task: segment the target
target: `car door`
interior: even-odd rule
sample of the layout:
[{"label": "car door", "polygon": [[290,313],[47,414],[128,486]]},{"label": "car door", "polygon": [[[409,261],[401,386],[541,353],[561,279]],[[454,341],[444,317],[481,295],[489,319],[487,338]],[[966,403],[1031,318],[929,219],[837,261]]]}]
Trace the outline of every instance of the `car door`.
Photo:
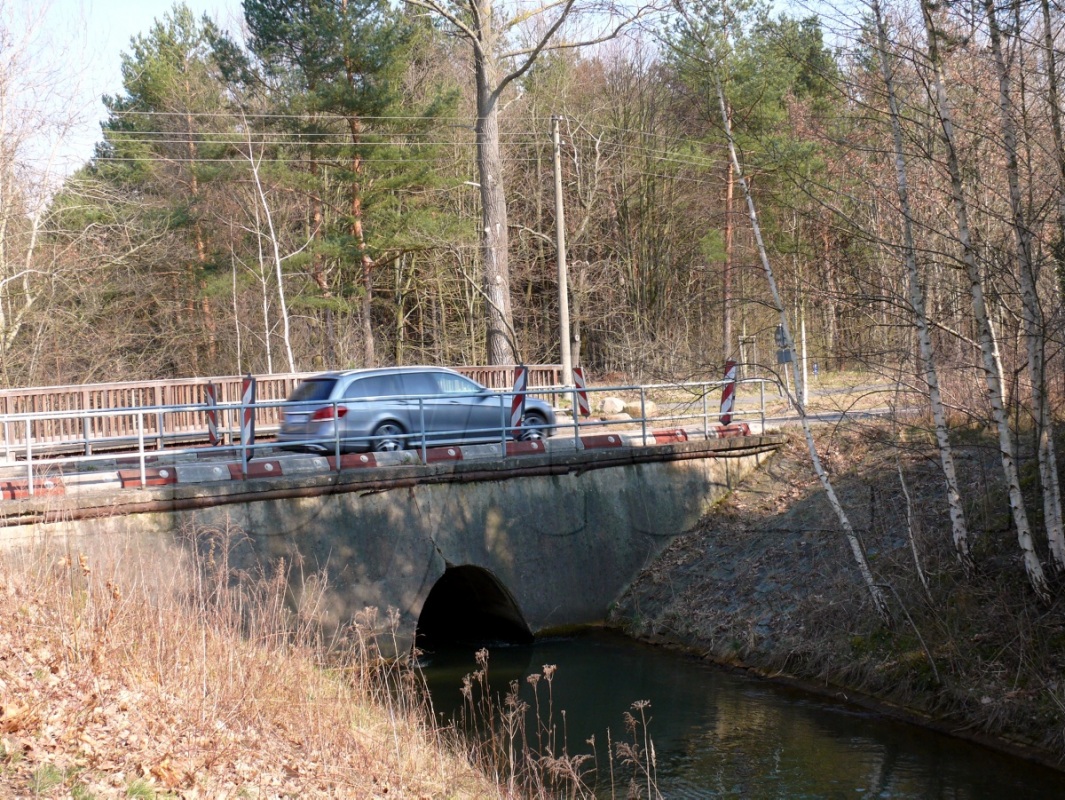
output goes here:
[{"label": "car door", "polygon": [[360,446],[373,445],[364,441],[365,437],[371,435],[378,425],[385,421],[395,420],[407,431],[412,431],[412,418],[409,399],[402,397],[403,391],[395,374],[360,376],[351,382],[344,392],[347,412],[342,421],[342,438],[350,442],[354,441]]},{"label": "car door", "polygon": [[437,382],[433,373],[424,371],[411,371],[398,374],[399,384],[409,403],[412,422],[411,432],[416,436],[410,442],[410,446],[418,446],[421,441],[421,433],[424,428],[426,443],[437,443],[448,440],[446,416],[442,410],[443,399]]},{"label": "car door", "polygon": [[498,441],[502,434],[505,416],[501,410],[501,396],[462,375],[445,371],[433,373],[439,388],[441,401],[438,407],[439,416],[437,420],[438,429],[459,432],[447,435],[446,439],[457,441]]}]

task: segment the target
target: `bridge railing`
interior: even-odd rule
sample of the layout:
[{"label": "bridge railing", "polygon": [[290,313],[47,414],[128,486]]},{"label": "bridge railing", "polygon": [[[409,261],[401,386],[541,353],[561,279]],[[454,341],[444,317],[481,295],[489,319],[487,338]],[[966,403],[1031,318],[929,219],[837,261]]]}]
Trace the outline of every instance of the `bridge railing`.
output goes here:
[{"label": "bridge railing", "polygon": [[[217,387],[216,401],[221,407],[241,403],[243,376],[215,376],[198,378],[43,387],[0,390],[0,450],[9,460],[28,446],[37,453],[82,451],[86,456],[101,450],[130,446],[140,435],[160,448],[169,443],[191,443],[207,440],[204,388],[208,383]],[[321,372],[256,375],[258,405],[255,410],[255,425],[261,434],[275,433],[281,422],[281,404],[301,381]],[[453,368],[495,390],[511,386],[515,366],[498,366],[462,366]],[[534,365],[529,367],[529,387],[536,390],[556,387],[562,382],[560,365]],[[239,431],[238,417],[222,412],[220,434],[230,442]],[[167,409],[166,413],[134,413],[143,409]],[[27,416],[32,417],[29,427],[23,424]],[[124,409],[131,413],[110,413]]]},{"label": "bridge railing", "polygon": [[[101,461],[114,462],[114,453],[100,453],[103,448],[124,445],[129,454],[124,460],[139,467],[141,485],[145,485],[146,465],[157,457],[172,433],[181,429],[180,425],[197,426],[197,439],[206,439],[208,411],[214,410],[221,418],[232,420],[228,442],[215,447],[193,446],[168,448],[168,457],[202,457],[246,463],[278,445],[272,440],[241,441],[239,421],[247,407],[252,409],[257,419],[280,419],[284,408],[292,405],[280,399],[263,399],[248,407],[238,402],[221,402],[212,407],[202,402],[99,409],[64,409],[0,415],[0,427],[7,438],[6,461],[26,478],[25,491],[31,495],[51,475],[98,469]],[[607,396],[629,399],[629,408],[640,413],[603,413],[585,419],[566,411],[579,406],[576,389],[540,386],[526,394],[547,397],[560,411],[554,434],[575,439],[606,430],[640,430],[643,442],[656,441],[656,434],[697,433],[710,437],[723,416],[716,403],[725,381],[591,387],[587,389],[592,408],[603,406],[592,398]],[[466,428],[436,434],[442,437],[479,433],[477,439],[499,444],[501,457],[506,454],[506,442],[530,432],[512,427],[510,412],[511,394],[499,392],[499,424],[473,432]],[[766,384],[776,388],[776,382],[755,378],[737,381],[737,394],[758,391],[757,407],[739,405],[730,415],[737,422],[759,420],[764,430],[766,411]],[[340,455],[345,445],[338,433],[326,439],[286,442],[286,448],[316,445],[325,453]],[[48,437],[56,430],[67,431],[82,452],[75,456],[56,455],[54,439]],[[424,451],[433,444],[423,434],[412,433],[406,436],[406,446]],[[410,397],[423,421],[426,398]],[[121,431],[121,437],[93,438],[100,431]],[[256,436],[276,432],[277,424],[265,432],[257,427]],[[343,401],[332,402],[335,410]],[[42,437],[37,434],[42,430],[50,433]],[[664,425],[672,430],[656,430]]]}]

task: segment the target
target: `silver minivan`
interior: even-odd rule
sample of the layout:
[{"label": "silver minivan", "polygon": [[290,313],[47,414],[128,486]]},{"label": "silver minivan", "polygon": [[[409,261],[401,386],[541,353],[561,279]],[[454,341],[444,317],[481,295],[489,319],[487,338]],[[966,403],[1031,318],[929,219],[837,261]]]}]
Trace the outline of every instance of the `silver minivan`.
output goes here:
[{"label": "silver minivan", "polygon": [[516,431],[510,428],[512,394],[492,391],[458,372],[446,368],[421,366],[352,370],[323,373],[302,381],[285,403],[278,441],[285,448],[332,453],[339,443],[340,451],[390,451],[413,447],[469,443],[499,442],[502,438],[537,439],[549,436],[557,423],[552,407],[538,398],[526,397],[521,427]]}]

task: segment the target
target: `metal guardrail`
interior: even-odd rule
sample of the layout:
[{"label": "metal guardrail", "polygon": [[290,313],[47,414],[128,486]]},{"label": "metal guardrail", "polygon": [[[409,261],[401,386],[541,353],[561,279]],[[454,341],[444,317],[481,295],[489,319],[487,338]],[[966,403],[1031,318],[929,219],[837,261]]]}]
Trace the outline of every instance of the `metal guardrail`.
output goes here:
[{"label": "metal guardrail", "polygon": [[[68,452],[80,450],[86,455],[107,448],[127,446],[142,437],[162,449],[167,443],[207,441],[203,408],[205,383],[218,386],[217,403],[222,406],[241,402],[243,376],[217,376],[211,377],[150,381],[109,383],[0,390],[0,453],[8,459],[28,446],[39,452]],[[322,371],[256,375],[257,391],[256,426],[262,434],[275,431],[280,423],[280,406],[299,382]],[[492,389],[507,389],[513,380],[514,366],[467,366],[453,368]],[[561,381],[560,365],[535,365],[529,367],[529,389],[558,386]],[[239,418],[225,418],[220,432],[231,442],[239,436]],[[162,415],[145,414],[139,417],[134,412],[139,409],[177,409]],[[33,417],[30,427],[9,424],[15,417],[22,423],[28,415]],[[122,409],[129,410],[128,414],[110,413]]]},{"label": "metal guardrail", "polygon": [[[7,461],[26,477],[23,491],[32,496],[39,485],[47,485],[49,475],[98,469],[101,462],[113,460],[115,456],[89,452],[98,440],[86,442],[85,453],[73,456],[38,455],[53,442],[36,440],[33,433],[50,422],[74,431],[119,429],[133,433],[121,438],[132,452],[124,459],[140,468],[140,485],[145,485],[146,463],[159,454],[162,438],[158,431],[172,431],[177,427],[167,419],[197,420],[200,437],[206,441],[208,404],[202,403],[156,406],[24,413],[0,415],[0,424],[4,431],[22,431],[19,448],[6,447]],[[727,381],[664,384],[588,387],[588,395],[629,396],[631,403],[639,403],[641,414],[627,419],[560,417],[555,433],[577,439],[599,430],[638,427],[643,443],[655,438],[652,426],[668,425],[711,438],[711,426],[720,424],[721,411],[711,409],[711,395],[718,394]],[[248,461],[267,449],[276,449],[275,442],[240,442],[238,421],[246,407],[238,403],[219,403],[213,410],[234,422],[229,443],[214,447],[171,448],[167,454],[174,457],[210,455],[223,461],[227,456],[247,467]],[[744,388],[758,387],[758,407],[752,410],[738,407],[730,413],[735,422],[759,420],[763,431],[766,417],[765,386],[773,381],[755,378],[737,381],[737,393]],[[578,408],[577,389],[556,387],[531,387],[527,394],[553,398],[553,406]],[[499,443],[501,456],[506,456],[506,442],[514,437],[505,394],[500,394],[500,427],[491,429],[493,443]],[[256,417],[279,419],[284,400],[271,400],[254,403]],[[407,441],[419,449],[424,463],[427,449],[433,444],[413,433]],[[328,444],[335,455],[340,456],[343,442],[335,436]],[[647,413],[652,404],[662,407],[664,413]],[[425,398],[411,398],[418,401],[419,414]],[[453,431],[456,435],[469,432],[464,429]]]}]

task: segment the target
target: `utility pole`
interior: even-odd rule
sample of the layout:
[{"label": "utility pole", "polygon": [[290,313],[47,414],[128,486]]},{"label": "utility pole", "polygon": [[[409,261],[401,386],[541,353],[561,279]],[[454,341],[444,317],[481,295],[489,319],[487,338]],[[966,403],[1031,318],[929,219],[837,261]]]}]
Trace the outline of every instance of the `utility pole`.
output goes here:
[{"label": "utility pole", "polygon": [[557,230],[557,251],[560,335],[562,378],[563,386],[573,386],[568,297],[568,284],[565,237],[565,230],[561,160],[560,127],[561,116],[551,116],[552,130],[555,188],[555,203]]}]

